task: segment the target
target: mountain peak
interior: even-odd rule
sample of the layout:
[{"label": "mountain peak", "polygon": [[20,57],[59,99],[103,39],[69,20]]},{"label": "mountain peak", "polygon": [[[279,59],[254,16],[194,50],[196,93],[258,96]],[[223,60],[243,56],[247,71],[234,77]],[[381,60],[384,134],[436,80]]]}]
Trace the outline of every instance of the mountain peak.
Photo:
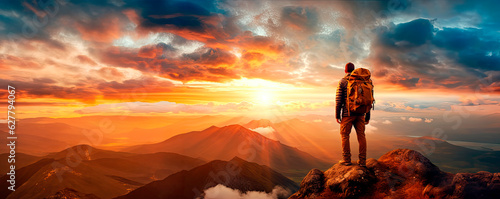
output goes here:
[{"label": "mountain peak", "polygon": [[226,126],[225,126],[220,129],[229,130],[237,130],[246,129],[246,128],[238,124],[234,124]]},{"label": "mountain peak", "polygon": [[445,140],[438,138],[430,136],[423,136],[415,139],[420,140],[431,140],[437,142],[442,142],[440,143],[445,142],[446,142]]},{"label": "mountain peak", "polygon": [[262,119],[258,120],[253,120],[242,126],[244,126],[245,127],[254,129],[260,127],[266,127],[271,126],[274,124],[269,120],[265,119]]},{"label": "mountain peak", "polygon": [[299,191],[292,195],[289,199],[326,198],[357,198],[361,197],[380,198],[390,197],[395,198],[466,198],[470,197],[487,198],[495,198],[500,189],[500,177],[498,173],[480,172],[474,174],[468,173],[464,173],[454,174],[443,172],[428,159],[417,151],[406,149],[397,149],[387,153],[377,160],[373,159],[368,159],[366,167],[361,167],[356,164],[349,166],[345,166],[337,163],[325,172],[315,169],[311,170],[301,182]]},{"label": "mountain peak", "polygon": [[239,162],[237,163],[244,162],[248,162],[243,159],[237,156],[236,156],[229,161],[231,162]]},{"label": "mountain peak", "polygon": [[222,127],[218,130],[221,133],[239,134],[243,133],[244,134],[248,133],[252,133],[254,132],[250,130],[245,127],[238,124],[232,124],[234,125],[230,125]]}]

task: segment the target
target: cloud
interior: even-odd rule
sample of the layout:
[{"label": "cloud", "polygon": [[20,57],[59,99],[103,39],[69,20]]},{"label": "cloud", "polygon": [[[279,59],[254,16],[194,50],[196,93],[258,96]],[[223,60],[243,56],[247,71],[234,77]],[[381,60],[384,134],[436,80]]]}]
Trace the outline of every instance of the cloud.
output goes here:
[{"label": "cloud", "polygon": [[19,89],[20,89],[20,95],[28,97],[38,98],[43,97],[51,97],[65,99],[76,99],[82,102],[89,103],[94,103],[96,96],[100,94],[100,92],[93,88],[83,87],[85,86],[77,87],[64,87],[56,85],[52,85],[57,81],[50,79],[45,78],[39,79],[36,78],[31,81],[22,81],[14,80],[0,79],[0,85],[11,85]]},{"label": "cloud", "polygon": [[220,184],[216,186],[208,189],[204,191],[205,195],[204,199],[276,199],[289,196],[291,193],[287,190],[286,190],[279,186],[276,186],[270,193],[255,191],[250,191],[243,193],[239,190],[229,188]]},{"label": "cloud", "polygon": [[493,82],[488,77],[491,71],[500,71],[500,55],[494,52],[500,48],[500,43],[497,38],[484,34],[484,30],[473,28],[454,28],[444,26],[438,27],[436,20],[420,18],[403,23],[386,25],[377,27],[374,43],[371,47],[371,53],[367,60],[375,65],[374,76],[387,82],[411,89],[421,88],[442,89],[454,89],[471,90],[480,87],[484,93],[484,86],[493,86]]},{"label": "cloud", "polygon": [[412,117],[408,118],[408,121],[413,122],[421,122],[422,120],[422,118],[417,118]]},{"label": "cloud", "polygon": [[424,121],[425,123],[429,123],[433,122],[434,119],[430,118],[422,118],[410,117],[409,116],[408,121],[413,122],[420,122]]},{"label": "cloud", "polygon": [[370,124],[366,125],[365,127],[365,131],[367,134],[371,134],[375,133],[378,129],[378,128],[372,125],[370,121]]},{"label": "cloud", "polygon": [[[135,79],[128,79],[121,82],[114,81],[98,83],[97,88],[103,92],[109,93],[110,92],[121,92],[132,91],[140,89],[141,93],[160,92],[166,92],[171,91],[169,90],[175,86],[171,81],[165,80],[161,80],[161,79],[149,76],[142,76]],[[113,70],[109,70],[109,72],[114,73],[120,73]],[[100,71],[102,75],[102,73],[106,74],[108,71]],[[117,76],[112,76],[115,77]]]},{"label": "cloud", "polygon": [[381,123],[384,124],[392,124],[392,122],[388,120],[385,120]]},{"label": "cloud", "polygon": [[483,96],[477,95],[473,95],[475,96],[464,96],[460,98],[461,105],[466,106],[470,106],[487,105],[495,105],[500,103],[499,101],[485,98]]},{"label": "cloud", "polygon": [[169,44],[162,43],[155,46],[144,46],[140,48],[131,48],[126,51],[122,51],[120,47],[110,47],[106,49],[101,49],[96,54],[102,62],[117,67],[123,67],[136,69],[146,74],[155,74],[169,79],[187,82],[196,80],[199,81],[222,82],[234,79],[239,79],[240,77],[232,67],[236,61],[235,55],[223,49],[199,48],[193,52],[178,56],[175,52],[177,48],[182,48],[182,46],[173,46]]},{"label": "cloud", "polygon": [[[341,66],[350,61],[361,67],[369,68],[373,73],[373,78],[378,88],[391,88],[395,90],[420,89],[451,93],[466,91],[500,92],[500,59],[499,24],[495,1],[478,2],[466,0],[460,4],[453,2],[413,1],[316,1],[312,2],[292,1],[217,1],[213,0],[201,1],[74,1],[49,1],[54,3],[47,7],[32,1],[0,1],[0,71],[20,85],[26,86],[26,92],[33,97],[50,97],[83,101],[90,103],[103,94],[105,99],[118,93],[130,93],[142,80],[151,85],[149,92],[168,92],[175,87],[168,82],[227,82],[243,78],[257,78],[300,86],[331,86],[344,75]],[[406,112],[425,109],[427,105],[413,105],[409,103],[378,102],[382,110],[390,112]],[[323,107],[300,102],[287,104],[297,110],[313,110]],[[493,104],[496,100],[463,99],[463,105]]]},{"label": "cloud", "polygon": [[256,132],[257,132],[266,137],[272,139],[277,140],[277,139],[274,133],[277,131],[273,128],[274,127],[268,126],[266,127],[258,127],[253,129],[249,129]]},{"label": "cloud", "polygon": [[415,109],[414,107],[410,106],[405,102],[400,102],[384,101],[380,100],[382,101],[380,102],[377,101],[376,107],[377,109],[389,112],[407,112],[411,111]]}]

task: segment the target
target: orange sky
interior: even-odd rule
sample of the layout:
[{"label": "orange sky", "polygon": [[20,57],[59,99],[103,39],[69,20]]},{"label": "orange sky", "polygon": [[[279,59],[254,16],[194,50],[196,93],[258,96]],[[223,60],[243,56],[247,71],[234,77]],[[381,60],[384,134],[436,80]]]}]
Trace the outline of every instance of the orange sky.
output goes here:
[{"label": "orange sky", "polygon": [[[476,52],[489,56],[481,57],[464,54],[469,60],[449,56],[454,53],[463,53],[447,45],[446,35],[451,28],[479,26],[471,22],[433,13],[408,14],[394,13],[384,19],[361,14],[353,15],[353,11],[364,10],[368,13],[376,13],[385,7],[378,2],[371,2],[359,7],[343,1],[326,3],[321,1],[308,3],[283,1],[261,4],[243,1],[229,5],[200,5],[191,2],[186,8],[161,8],[162,5],[103,5],[87,10],[93,3],[73,3],[61,4],[58,13],[47,13],[36,4],[25,2],[21,5],[12,5],[12,13],[0,12],[0,87],[0,98],[7,99],[6,86],[16,86],[17,113],[20,118],[41,117],[74,117],[92,114],[231,114],[254,113],[276,110],[284,114],[333,114],[334,94],[339,79],[344,75],[343,67],[348,61],[372,71],[378,108],[382,111],[423,111],[448,110],[453,106],[487,106],[490,113],[500,112],[499,102],[498,66],[480,66],[482,60],[498,57],[494,52]],[[40,17],[49,16],[47,24],[41,25],[34,34],[28,36],[20,30],[23,26],[5,26],[34,15]],[[5,103],[3,99],[0,119],[6,118]],[[434,15],[442,17],[438,21],[426,20]],[[416,27],[420,29],[413,35],[406,31]],[[469,53],[479,49],[469,49]],[[492,39],[485,36],[482,40]]]}]

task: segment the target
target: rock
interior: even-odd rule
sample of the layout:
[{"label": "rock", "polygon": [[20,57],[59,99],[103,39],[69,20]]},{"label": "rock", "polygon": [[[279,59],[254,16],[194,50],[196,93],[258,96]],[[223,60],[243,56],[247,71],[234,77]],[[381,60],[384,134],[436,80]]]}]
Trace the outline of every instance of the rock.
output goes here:
[{"label": "rock", "polygon": [[368,158],[366,167],[361,167],[355,164],[350,166],[346,166],[339,164],[335,164],[331,168],[324,172],[314,169],[310,171],[301,183],[299,191],[293,194],[290,199],[357,198],[497,198],[496,196],[500,195],[500,174],[486,172],[454,174],[443,172],[428,159],[421,154],[415,151],[407,149],[397,149],[387,153],[377,160]]},{"label": "rock", "polygon": [[325,175],[327,179],[325,187],[328,187],[332,192],[341,193],[340,196],[343,197],[355,197],[363,195],[363,193],[367,193],[372,187],[366,186],[371,184],[376,178],[373,172],[370,171],[366,168],[355,165],[351,166],[345,166],[337,164],[325,172]]},{"label": "rock", "polygon": [[306,196],[307,195],[316,194],[314,193],[319,193],[323,190],[324,178],[324,173],[321,171],[317,169],[312,169],[306,176],[302,181],[300,185],[303,189],[304,190],[302,195]]}]

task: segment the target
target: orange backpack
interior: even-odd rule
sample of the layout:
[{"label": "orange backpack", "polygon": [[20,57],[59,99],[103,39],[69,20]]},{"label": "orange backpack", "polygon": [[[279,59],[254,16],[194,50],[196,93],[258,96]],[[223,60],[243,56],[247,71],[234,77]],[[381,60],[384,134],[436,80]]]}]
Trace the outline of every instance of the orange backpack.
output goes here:
[{"label": "orange backpack", "polygon": [[359,113],[365,113],[369,112],[374,105],[375,101],[373,95],[373,86],[371,78],[370,80],[371,75],[370,70],[363,68],[358,68],[350,72],[352,73],[348,79],[347,92],[347,96],[346,105],[350,116],[350,112]]}]

